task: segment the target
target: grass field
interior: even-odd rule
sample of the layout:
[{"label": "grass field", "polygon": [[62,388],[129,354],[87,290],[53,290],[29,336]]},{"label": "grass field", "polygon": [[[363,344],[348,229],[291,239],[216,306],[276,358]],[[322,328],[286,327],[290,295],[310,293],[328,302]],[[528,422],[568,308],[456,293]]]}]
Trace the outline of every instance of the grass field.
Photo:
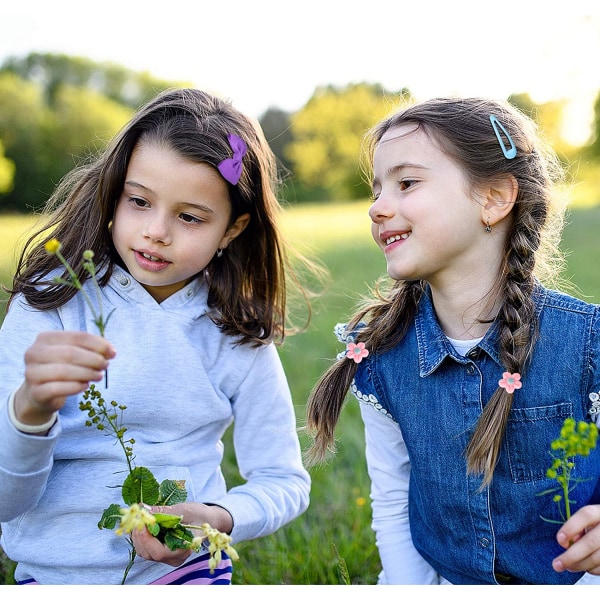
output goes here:
[{"label": "grass field", "polygon": [[[313,483],[310,507],[306,513],[272,536],[235,545],[241,558],[234,568],[234,584],[374,584],[380,567],[374,537],[370,527],[369,486],[364,457],[362,426],[355,401],[345,407],[338,430],[339,453],[328,465],[312,471]],[[326,265],[331,274],[327,290],[314,304],[313,318],[307,331],[287,339],[281,354],[295,401],[299,426],[303,423],[305,401],[315,381],[340,349],[332,333],[333,325],[347,317],[358,295],[368,292],[368,286],[384,271],[385,261],[370,239],[366,202],[293,207],[286,211],[285,228],[295,246],[304,252],[312,252]],[[597,233],[600,229],[600,207],[572,211],[562,245],[570,254],[566,276],[580,289],[580,295],[589,301],[600,302],[600,245]],[[0,217],[0,278],[5,284],[13,267],[14,249],[20,235],[31,223],[26,217]],[[233,454],[228,444],[225,469],[231,484],[238,482]]]}]

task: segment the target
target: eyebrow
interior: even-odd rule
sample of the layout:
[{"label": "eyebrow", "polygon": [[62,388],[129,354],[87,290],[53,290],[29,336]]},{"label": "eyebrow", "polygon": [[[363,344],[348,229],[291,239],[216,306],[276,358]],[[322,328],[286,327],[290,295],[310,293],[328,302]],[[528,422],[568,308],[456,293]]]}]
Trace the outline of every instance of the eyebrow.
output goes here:
[{"label": "eyebrow", "polygon": [[[192,202],[181,202],[180,207],[196,209],[208,213],[214,213],[214,210],[210,207],[206,205]],[[151,189],[144,185],[135,181],[127,180],[125,184],[139,189],[148,192],[152,193]]]},{"label": "eyebrow", "polygon": [[[406,169],[429,170],[429,168],[421,164],[408,162],[404,162],[390,167],[385,171],[384,178],[388,177],[399,171]],[[380,179],[374,178],[372,182],[373,186]]]}]

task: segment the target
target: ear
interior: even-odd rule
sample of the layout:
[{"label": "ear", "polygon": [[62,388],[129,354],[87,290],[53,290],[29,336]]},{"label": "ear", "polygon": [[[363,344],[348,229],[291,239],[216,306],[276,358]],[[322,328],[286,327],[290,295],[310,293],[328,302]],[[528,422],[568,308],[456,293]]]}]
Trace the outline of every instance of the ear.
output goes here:
[{"label": "ear", "polygon": [[250,222],[250,215],[246,213],[239,216],[233,224],[229,226],[219,246],[222,249],[226,248],[230,243],[242,233]]},{"label": "ear", "polygon": [[516,179],[513,175],[506,175],[501,179],[496,181],[489,187],[483,190],[483,200],[481,203],[481,217],[483,224],[493,226],[505,218],[511,211],[514,206],[518,192],[518,183]]}]

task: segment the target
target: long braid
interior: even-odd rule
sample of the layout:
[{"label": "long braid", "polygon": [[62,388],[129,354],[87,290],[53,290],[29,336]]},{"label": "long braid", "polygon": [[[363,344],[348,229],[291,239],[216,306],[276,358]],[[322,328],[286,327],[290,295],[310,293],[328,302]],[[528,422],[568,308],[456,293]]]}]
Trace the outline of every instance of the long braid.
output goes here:
[{"label": "long braid", "polygon": [[[507,236],[507,248],[503,272],[505,299],[496,320],[499,328],[500,359],[505,368],[512,373],[523,374],[537,337],[537,323],[533,295],[536,280],[534,274],[536,252],[539,248],[542,228],[547,218],[547,198],[539,198],[537,202],[524,203],[518,199],[513,210],[514,218],[511,234]],[[485,407],[466,450],[468,473],[484,473],[482,487],[489,485],[499,456],[514,395],[499,386]]]},{"label": "long braid", "polygon": [[[399,282],[386,296],[380,286],[375,289],[376,301],[364,302],[347,326],[351,330],[369,315],[369,321],[357,334],[356,339],[365,343],[371,352],[387,350],[400,341],[405,334],[414,316],[423,288],[421,281]],[[307,402],[307,429],[313,437],[313,445],[305,451],[305,463],[311,466],[324,460],[327,453],[335,451],[335,442],[334,431],[342,410],[346,396],[357,369],[357,364],[351,360],[343,359],[335,362],[322,376],[313,389]]]}]

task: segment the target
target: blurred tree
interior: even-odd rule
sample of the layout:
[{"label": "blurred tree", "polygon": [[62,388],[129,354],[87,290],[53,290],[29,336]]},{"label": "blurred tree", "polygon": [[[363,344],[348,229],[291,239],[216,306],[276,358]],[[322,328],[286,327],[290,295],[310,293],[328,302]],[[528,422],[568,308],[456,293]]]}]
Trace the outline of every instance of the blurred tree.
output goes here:
[{"label": "blurred tree", "polygon": [[290,165],[285,155],[285,149],[292,142],[291,121],[291,117],[290,113],[275,107],[271,107],[260,117],[259,121],[265,136],[278,161],[281,166],[283,171],[289,171]]},{"label": "blurred tree", "polygon": [[594,115],[591,138],[589,143],[585,149],[585,155],[596,161],[600,158],[600,93],[597,94],[594,104]]},{"label": "blurred tree", "polygon": [[399,102],[407,100],[410,96],[406,89],[396,93],[387,92],[380,85],[359,83],[340,88],[332,86],[319,87],[305,106],[292,117],[291,124],[292,140],[287,147],[286,155],[290,162],[295,179],[300,185],[314,190],[316,195],[339,199],[365,198],[370,192],[370,188],[364,181],[360,170],[359,161],[363,136],[375,123],[390,112]]},{"label": "blurred tree", "polygon": [[52,179],[56,181],[82,161],[96,155],[105,148],[108,142],[133,114],[133,110],[106,97],[92,90],[65,85],[57,89],[52,115],[47,128],[47,141],[50,152],[55,159],[49,169]]},{"label": "blurred tree", "polygon": [[114,63],[98,63],[86,58],[50,53],[32,53],[24,57],[9,57],[3,64],[0,70],[14,73],[23,79],[38,84],[41,88],[48,106],[53,107],[60,86],[68,85],[90,89],[115,101],[135,109],[162,90],[174,86],[186,86],[190,83],[168,81],[154,77],[146,72],[136,72]]},{"label": "blurred tree", "polygon": [[14,161],[7,158],[4,154],[4,146],[0,139],[0,193],[7,193],[11,191],[13,187],[15,168]]},{"label": "blurred tree", "polygon": [[44,157],[44,133],[50,112],[46,109],[39,87],[32,83],[24,81],[13,73],[0,73],[0,137],[3,141],[6,157],[14,162],[15,168],[12,190],[8,190],[0,196],[0,207],[4,210],[15,210],[26,211],[40,205],[50,192],[52,187],[45,174],[44,166],[52,157]]},{"label": "blurred tree", "polygon": [[511,95],[508,99],[510,103],[532,118],[539,126],[542,135],[553,148],[565,163],[569,164],[578,150],[571,145],[563,136],[564,123],[567,100],[560,100],[552,101],[540,104],[536,104],[529,95],[525,93]]}]

